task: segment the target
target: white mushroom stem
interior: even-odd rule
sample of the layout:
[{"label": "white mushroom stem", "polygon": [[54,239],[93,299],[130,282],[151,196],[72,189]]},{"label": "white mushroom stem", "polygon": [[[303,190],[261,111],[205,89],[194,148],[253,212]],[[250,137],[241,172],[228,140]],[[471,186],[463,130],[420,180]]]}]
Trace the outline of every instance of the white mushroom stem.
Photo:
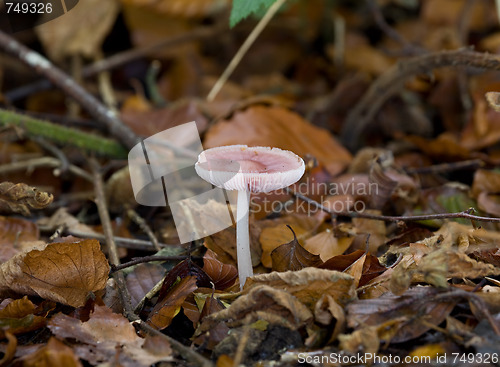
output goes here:
[{"label": "white mushroom stem", "polygon": [[248,191],[238,190],[237,207],[237,219],[236,228],[237,234],[236,238],[237,246],[237,258],[240,289],[242,289],[247,277],[251,277],[253,274],[253,270],[250,250],[249,231],[249,213],[250,197],[251,193]]}]

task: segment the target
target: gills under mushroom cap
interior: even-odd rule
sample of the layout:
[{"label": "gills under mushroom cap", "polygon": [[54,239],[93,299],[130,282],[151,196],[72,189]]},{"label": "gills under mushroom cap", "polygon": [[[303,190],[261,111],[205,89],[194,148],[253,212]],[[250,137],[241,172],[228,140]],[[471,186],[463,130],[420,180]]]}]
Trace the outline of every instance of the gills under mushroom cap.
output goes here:
[{"label": "gills under mushroom cap", "polygon": [[198,175],[215,186],[230,190],[258,192],[268,192],[289,186],[299,180],[303,175],[305,168],[302,158],[291,152],[276,148],[262,147],[249,147],[245,145],[234,145],[211,148],[204,151],[199,155],[195,168]]}]

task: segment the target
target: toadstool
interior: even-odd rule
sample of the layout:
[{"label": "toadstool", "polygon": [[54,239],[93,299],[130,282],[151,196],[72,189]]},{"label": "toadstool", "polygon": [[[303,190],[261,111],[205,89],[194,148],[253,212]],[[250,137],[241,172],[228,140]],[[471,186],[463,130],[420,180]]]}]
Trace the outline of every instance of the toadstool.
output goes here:
[{"label": "toadstool", "polygon": [[251,193],[268,192],[286,187],[298,181],[303,175],[305,169],[304,160],[292,152],[276,148],[264,147],[249,147],[245,145],[234,145],[211,148],[204,151],[199,155],[195,168],[198,175],[213,185],[228,190],[238,190],[236,227],[237,257],[238,271],[241,289],[244,285],[246,278],[253,275],[253,269],[251,259],[249,243],[249,209]]}]

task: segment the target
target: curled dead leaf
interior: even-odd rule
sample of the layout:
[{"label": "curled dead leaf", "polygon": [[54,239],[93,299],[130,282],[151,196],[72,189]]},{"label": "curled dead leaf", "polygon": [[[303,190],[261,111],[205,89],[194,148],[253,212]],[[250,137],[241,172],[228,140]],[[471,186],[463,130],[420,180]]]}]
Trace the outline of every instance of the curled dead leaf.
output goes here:
[{"label": "curled dead leaf", "polygon": [[296,297],[311,309],[313,309],[316,302],[324,294],[329,295],[342,306],[356,298],[353,276],[336,271],[314,268],[309,267],[298,271],[274,272],[267,274],[261,274],[248,278],[243,290],[244,293],[251,291],[252,288],[259,285],[267,285],[279,289],[285,290]]},{"label": "curled dead leaf", "polygon": [[35,209],[42,209],[48,206],[53,200],[53,196],[48,193],[40,191],[34,187],[32,187],[22,183],[16,184],[9,182],[2,182],[0,185],[0,211],[7,213],[19,213],[23,215],[30,215],[30,208]]},{"label": "curled dead leaf", "polygon": [[110,269],[107,259],[102,252],[98,241],[90,239],[75,243],[58,243],[48,244],[41,248],[18,254],[0,266],[0,291],[13,291],[23,294],[36,295],[46,299],[58,302],[75,307],[83,306],[90,293],[104,289]]},{"label": "curled dead leaf", "polygon": [[280,272],[298,270],[308,267],[315,267],[320,265],[323,263],[318,255],[312,254],[302,247],[298,241],[294,231],[288,224],[287,226],[291,231],[294,238],[293,240],[278,247],[271,252],[272,264],[272,270]]}]

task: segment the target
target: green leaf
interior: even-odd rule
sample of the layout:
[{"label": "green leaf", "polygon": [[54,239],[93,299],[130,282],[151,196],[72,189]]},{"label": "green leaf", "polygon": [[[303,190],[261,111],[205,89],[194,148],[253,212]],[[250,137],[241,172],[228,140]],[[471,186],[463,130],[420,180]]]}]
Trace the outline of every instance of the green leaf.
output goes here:
[{"label": "green leaf", "polygon": [[246,18],[253,13],[259,13],[268,9],[277,0],[233,0],[233,4],[230,16],[230,27],[233,27],[242,20]]}]

